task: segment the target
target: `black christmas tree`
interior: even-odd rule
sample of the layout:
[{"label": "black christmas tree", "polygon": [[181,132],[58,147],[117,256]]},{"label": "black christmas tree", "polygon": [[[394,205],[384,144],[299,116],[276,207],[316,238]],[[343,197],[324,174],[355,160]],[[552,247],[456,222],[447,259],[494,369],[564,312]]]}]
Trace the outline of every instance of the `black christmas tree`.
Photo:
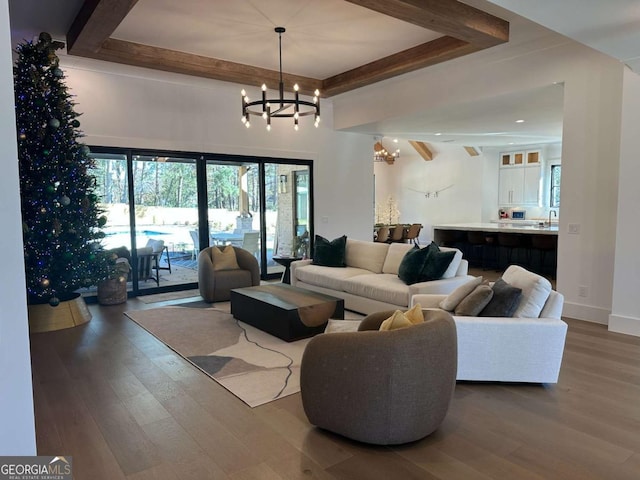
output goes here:
[{"label": "black christmas tree", "polygon": [[14,68],[14,78],[24,249],[27,291],[29,303],[47,303],[55,307],[62,300],[70,299],[79,288],[94,285],[106,277],[108,260],[99,244],[104,235],[102,228],[106,221],[95,194],[96,181],[91,172],[94,163],[88,147],[80,142],[78,114],[64,81],[64,74],[60,67],[56,50],[64,47],[63,42],[53,41],[49,33],[41,33],[37,41],[21,43],[16,49],[18,56]]}]

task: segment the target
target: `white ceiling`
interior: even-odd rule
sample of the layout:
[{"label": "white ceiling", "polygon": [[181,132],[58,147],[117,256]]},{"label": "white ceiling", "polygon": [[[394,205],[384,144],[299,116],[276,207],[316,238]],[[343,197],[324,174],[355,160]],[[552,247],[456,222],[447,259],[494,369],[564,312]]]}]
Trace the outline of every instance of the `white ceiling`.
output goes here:
[{"label": "white ceiling", "polygon": [[636,72],[640,72],[640,1],[636,0],[519,0],[489,0],[493,3],[557,32],[604,53],[623,62]]},{"label": "white ceiling", "polygon": [[282,36],[283,71],[320,80],[443,36],[437,33],[341,0],[217,0],[139,0],[111,37],[118,39],[271,69],[278,71],[278,36],[273,30],[280,25],[288,30]]},{"label": "white ceiling", "polygon": [[[438,37],[435,33],[368,10],[341,0],[193,0],[139,0],[127,17],[113,34],[115,38],[277,70],[277,35],[273,31],[274,26],[285,26],[287,30],[283,37],[283,71],[316,78],[324,78]],[[357,131],[424,141],[455,141],[459,144],[474,146],[543,143],[560,141],[562,131],[562,85],[552,85],[537,90],[439,109],[358,127]],[[512,40],[517,38],[516,26],[527,22],[499,9],[503,7],[633,65],[640,56],[640,0],[495,0],[490,3],[484,0],[465,0],[471,5],[494,14],[499,10],[512,24]],[[83,1],[79,0],[9,0],[13,44],[48,30],[56,39],[63,39]],[[514,124],[518,118],[526,119],[525,123]]]}]

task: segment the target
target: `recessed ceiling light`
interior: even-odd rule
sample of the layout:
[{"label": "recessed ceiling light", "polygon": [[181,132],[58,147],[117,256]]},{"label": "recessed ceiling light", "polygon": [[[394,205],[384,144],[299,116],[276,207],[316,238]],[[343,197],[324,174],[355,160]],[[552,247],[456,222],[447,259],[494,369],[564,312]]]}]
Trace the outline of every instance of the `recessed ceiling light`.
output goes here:
[{"label": "recessed ceiling light", "polygon": [[394,138],[393,141],[394,143],[398,143],[398,139],[396,138]]},{"label": "recessed ceiling light", "polygon": [[435,133],[435,136],[440,136],[443,134],[441,133]]},{"label": "recessed ceiling light", "polygon": [[520,120],[516,120],[515,123],[523,123],[526,121],[522,119],[518,119]]}]

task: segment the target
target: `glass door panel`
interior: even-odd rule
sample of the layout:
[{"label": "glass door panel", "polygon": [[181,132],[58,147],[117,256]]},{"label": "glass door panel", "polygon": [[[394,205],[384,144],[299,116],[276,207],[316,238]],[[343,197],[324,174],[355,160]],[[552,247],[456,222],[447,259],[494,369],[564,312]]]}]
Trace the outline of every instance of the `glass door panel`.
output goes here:
[{"label": "glass door panel", "polygon": [[[306,166],[287,164],[277,164],[271,163],[265,165],[266,211],[268,220],[267,225],[267,232],[273,237],[272,250],[277,256],[290,256],[299,257],[308,256],[309,236],[309,204],[308,197],[309,171]],[[285,269],[269,258],[268,273],[276,273],[281,272]]]},{"label": "glass door panel", "polygon": [[133,175],[135,214],[134,276],[139,290],[197,283],[197,253],[198,249],[193,233],[198,231],[198,206],[196,164],[196,159],[140,155],[133,157]]},{"label": "glass door panel", "polygon": [[[100,200],[99,204],[107,220],[103,230],[105,234],[102,244],[105,249],[119,251],[120,256],[130,255],[131,249],[131,236],[128,179],[127,170],[127,154],[109,154],[104,153],[92,155],[96,163],[92,172],[96,179],[96,194]],[[132,290],[132,282],[129,281],[127,285],[128,290]]]},{"label": "glass door panel", "polygon": [[207,161],[206,168],[208,209],[207,213],[209,237],[208,244],[220,246],[233,245],[250,251],[260,263],[261,255],[259,167],[256,163],[238,163]]}]

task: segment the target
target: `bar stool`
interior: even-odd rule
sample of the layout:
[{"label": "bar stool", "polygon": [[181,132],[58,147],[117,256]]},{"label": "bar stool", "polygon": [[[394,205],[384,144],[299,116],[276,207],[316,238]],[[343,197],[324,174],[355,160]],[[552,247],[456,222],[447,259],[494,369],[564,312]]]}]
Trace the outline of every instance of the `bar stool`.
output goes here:
[{"label": "bar stool", "polygon": [[[538,234],[538,235],[531,235],[531,249],[534,251],[538,251],[540,259],[540,273],[544,273],[544,266],[547,253],[557,252],[557,236],[553,235]],[[556,267],[554,263],[551,273],[551,277],[555,279]]]},{"label": "bar stool", "polygon": [[437,230],[437,233],[433,236],[437,236],[438,242],[440,246],[450,247],[459,249],[463,252],[467,237],[465,231],[457,230]]},{"label": "bar stool", "polygon": [[483,260],[483,268],[487,269],[489,266],[489,261],[492,268],[498,269],[499,259],[499,254],[498,237],[496,233],[489,232],[485,232],[485,242]]},{"label": "bar stool", "polygon": [[502,247],[506,250],[507,260],[507,266],[512,265],[513,253],[516,252],[516,263],[518,260],[518,255],[517,250],[521,248],[528,248],[528,239],[525,235],[510,233],[498,233],[498,246]]},{"label": "bar stool", "polygon": [[467,242],[469,246],[469,262],[473,263],[477,266],[485,267],[484,259],[485,249],[485,232],[479,231],[473,231],[471,230],[467,232]]}]

